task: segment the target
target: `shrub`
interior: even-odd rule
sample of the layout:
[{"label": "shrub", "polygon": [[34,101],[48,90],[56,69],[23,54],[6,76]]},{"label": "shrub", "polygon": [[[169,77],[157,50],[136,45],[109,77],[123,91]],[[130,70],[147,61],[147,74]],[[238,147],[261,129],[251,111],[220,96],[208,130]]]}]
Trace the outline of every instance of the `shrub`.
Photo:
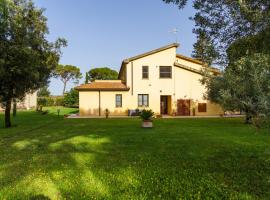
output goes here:
[{"label": "shrub", "polygon": [[257,133],[260,129],[270,129],[270,117],[262,115],[258,116],[252,118],[252,122],[255,127],[257,129]]},{"label": "shrub", "polygon": [[41,97],[43,98],[38,98],[37,101],[37,109],[38,111],[42,111],[42,108],[46,106],[47,104],[47,99],[44,97],[45,98]]},{"label": "shrub", "polygon": [[55,100],[55,106],[64,106],[64,97],[56,97]]},{"label": "shrub", "polygon": [[105,109],[105,114],[106,118],[109,118],[110,111],[108,110],[110,109]]},{"label": "shrub", "polygon": [[140,115],[141,119],[145,120],[143,121],[151,120],[154,115],[154,113],[151,109],[149,110],[144,110],[146,109],[142,110]]},{"label": "shrub", "polygon": [[64,105],[63,100],[64,102],[64,98],[62,97],[39,97],[37,100],[37,102],[39,110],[42,110],[42,107],[57,106],[62,106]]},{"label": "shrub", "polygon": [[77,90],[71,89],[70,92],[66,93],[64,97],[63,104],[64,102],[64,106],[69,107],[78,107],[79,103],[79,92]]}]

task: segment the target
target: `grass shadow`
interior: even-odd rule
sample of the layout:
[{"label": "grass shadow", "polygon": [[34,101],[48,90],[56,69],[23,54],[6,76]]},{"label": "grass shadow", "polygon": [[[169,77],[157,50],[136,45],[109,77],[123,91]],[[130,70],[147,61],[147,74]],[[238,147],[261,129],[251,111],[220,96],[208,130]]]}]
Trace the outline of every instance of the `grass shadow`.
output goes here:
[{"label": "grass shadow", "polygon": [[[25,197],[26,199],[36,195],[41,195],[53,199],[116,199],[178,199],[182,198],[193,199],[217,198],[221,197],[234,199],[247,197],[254,198],[266,198],[269,193],[267,189],[270,185],[267,181],[269,177],[269,155],[266,150],[270,141],[269,136],[254,135],[253,130],[241,124],[240,120],[190,119],[154,120],[155,129],[140,129],[140,119],[78,119],[74,120],[59,118],[53,114],[42,116],[32,113],[19,116],[29,119],[17,119],[29,123],[22,127],[14,128],[14,133],[7,132],[0,135],[0,168],[0,197],[14,199]],[[260,189],[250,187],[252,179],[257,180],[256,184]],[[35,121],[40,126],[34,130],[31,126]],[[46,120],[46,126],[42,126]]]}]

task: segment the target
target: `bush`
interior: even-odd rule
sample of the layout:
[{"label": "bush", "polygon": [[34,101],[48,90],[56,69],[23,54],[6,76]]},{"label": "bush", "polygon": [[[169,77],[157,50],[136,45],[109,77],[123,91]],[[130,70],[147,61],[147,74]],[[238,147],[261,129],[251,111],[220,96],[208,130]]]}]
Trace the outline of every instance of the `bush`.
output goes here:
[{"label": "bush", "polygon": [[252,122],[255,127],[256,127],[256,128],[258,132],[260,129],[270,129],[270,117],[261,115],[260,116],[254,117],[252,118]]},{"label": "bush", "polygon": [[55,100],[55,106],[64,106],[64,97],[56,97]]},{"label": "bush", "polygon": [[42,107],[59,106],[63,106],[64,105],[63,101],[64,103],[64,98],[62,97],[39,97],[37,100],[37,102],[39,110],[42,110]]},{"label": "bush", "polygon": [[144,110],[146,109],[142,110],[140,116],[144,121],[151,120],[154,115],[154,113],[151,109],[149,110]]},{"label": "bush", "polygon": [[63,102],[64,102],[64,106],[69,107],[78,107],[79,105],[79,92],[77,90],[71,89],[70,92],[69,92],[65,94]]}]

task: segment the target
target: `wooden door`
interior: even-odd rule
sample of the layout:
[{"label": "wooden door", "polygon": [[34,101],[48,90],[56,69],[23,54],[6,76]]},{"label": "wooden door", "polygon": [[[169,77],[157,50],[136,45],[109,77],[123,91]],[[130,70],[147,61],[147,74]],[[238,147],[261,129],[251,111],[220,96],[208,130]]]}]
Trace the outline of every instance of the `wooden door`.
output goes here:
[{"label": "wooden door", "polygon": [[190,100],[183,99],[179,99],[177,102],[177,115],[184,116],[190,116]]},{"label": "wooden door", "polygon": [[159,113],[164,114],[168,114],[168,97],[166,96],[161,96],[160,101],[160,106],[161,112]]}]

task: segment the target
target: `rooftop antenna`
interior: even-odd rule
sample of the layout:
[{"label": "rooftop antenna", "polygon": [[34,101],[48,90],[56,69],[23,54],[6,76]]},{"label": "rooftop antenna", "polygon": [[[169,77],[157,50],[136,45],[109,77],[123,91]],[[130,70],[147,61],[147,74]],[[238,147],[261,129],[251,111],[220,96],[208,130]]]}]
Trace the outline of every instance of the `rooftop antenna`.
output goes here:
[{"label": "rooftop antenna", "polygon": [[179,32],[178,28],[174,28],[168,32],[171,33],[175,35],[175,42],[178,43],[178,32]]}]

